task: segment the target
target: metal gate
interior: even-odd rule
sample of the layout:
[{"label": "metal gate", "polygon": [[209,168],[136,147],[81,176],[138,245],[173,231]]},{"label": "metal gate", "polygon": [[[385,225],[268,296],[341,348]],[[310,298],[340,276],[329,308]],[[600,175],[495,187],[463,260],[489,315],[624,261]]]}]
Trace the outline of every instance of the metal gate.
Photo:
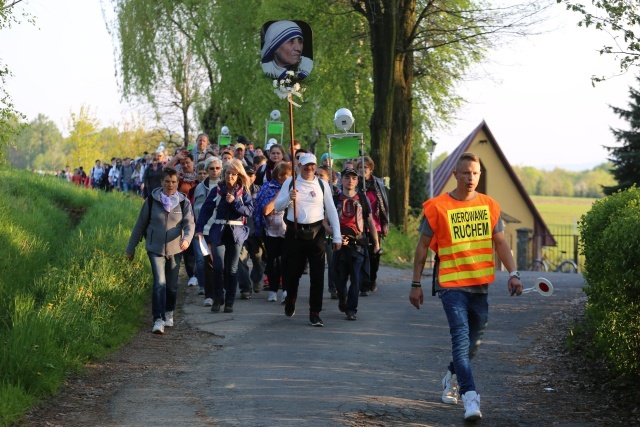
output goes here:
[{"label": "metal gate", "polygon": [[572,260],[577,266],[580,271],[582,266],[579,254],[579,236],[575,231],[574,226],[558,226],[549,228],[551,235],[558,245],[554,246],[548,246],[536,245],[536,242],[542,242],[550,235],[542,234],[534,234],[528,249],[528,265],[535,260],[544,260],[549,266],[551,271],[555,271],[557,265],[566,260]]}]

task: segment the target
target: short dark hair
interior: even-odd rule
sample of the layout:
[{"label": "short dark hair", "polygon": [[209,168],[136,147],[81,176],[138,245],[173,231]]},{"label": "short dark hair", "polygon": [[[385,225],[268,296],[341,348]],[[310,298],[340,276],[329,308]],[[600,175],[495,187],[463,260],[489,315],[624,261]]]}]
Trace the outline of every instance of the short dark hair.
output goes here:
[{"label": "short dark hair", "polygon": [[178,171],[173,167],[167,166],[162,169],[162,177],[163,179],[168,176],[176,176],[178,175]]}]

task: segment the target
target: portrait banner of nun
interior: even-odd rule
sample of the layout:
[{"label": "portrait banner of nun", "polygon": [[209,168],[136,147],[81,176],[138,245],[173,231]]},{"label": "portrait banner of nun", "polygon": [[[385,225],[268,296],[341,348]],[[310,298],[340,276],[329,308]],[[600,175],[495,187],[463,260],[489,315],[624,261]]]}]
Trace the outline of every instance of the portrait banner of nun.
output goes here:
[{"label": "portrait banner of nun", "polygon": [[308,77],[313,67],[312,34],[311,28],[305,21],[295,21],[281,20],[279,21],[269,21],[262,26],[261,33],[261,55],[262,69],[267,76],[274,79],[284,79],[287,71],[295,72],[294,79],[301,80]]}]

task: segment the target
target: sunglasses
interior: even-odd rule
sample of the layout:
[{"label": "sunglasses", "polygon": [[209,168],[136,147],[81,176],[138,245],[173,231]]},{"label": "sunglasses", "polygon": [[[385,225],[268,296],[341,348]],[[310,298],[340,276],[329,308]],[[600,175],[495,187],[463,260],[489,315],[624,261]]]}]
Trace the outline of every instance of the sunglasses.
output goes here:
[{"label": "sunglasses", "polygon": [[220,167],[210,167],[207,169],[212,170],[219,170],[222,168]]}]

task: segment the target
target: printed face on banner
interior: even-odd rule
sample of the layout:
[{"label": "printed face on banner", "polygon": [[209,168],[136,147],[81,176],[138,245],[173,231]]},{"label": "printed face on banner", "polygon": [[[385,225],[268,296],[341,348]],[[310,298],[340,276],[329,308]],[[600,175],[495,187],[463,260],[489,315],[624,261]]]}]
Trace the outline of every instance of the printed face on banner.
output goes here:
[{"label": "printed face on banner", "polygon": [[262,26],[261,33],[261,55],[262,69],[267,76],[274,79],[281,79],[285,78],[287,71],[293,71],[295,79],[302,80],[309,76],[313,67],[312,36],[312,29],[305,21],[292,21],[283,20],[279,21],[269,21]]}]

